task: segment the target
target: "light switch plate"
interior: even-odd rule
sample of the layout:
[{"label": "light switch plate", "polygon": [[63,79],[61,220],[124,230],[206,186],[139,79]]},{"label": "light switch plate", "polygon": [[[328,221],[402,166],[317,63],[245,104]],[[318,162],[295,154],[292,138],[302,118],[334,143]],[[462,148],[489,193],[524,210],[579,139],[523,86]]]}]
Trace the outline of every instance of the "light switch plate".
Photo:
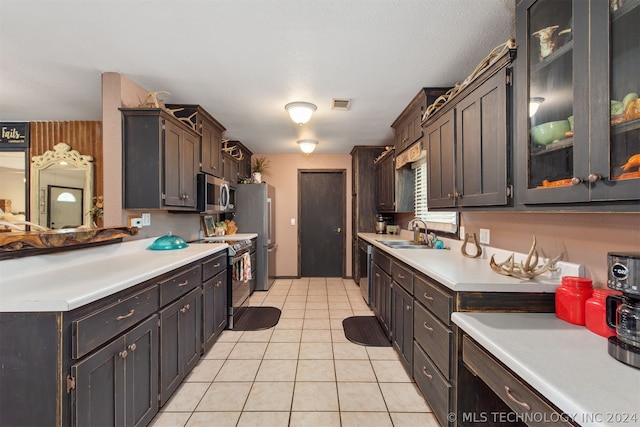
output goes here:
[{"label": "light switch plate", "polygon": [[490,244],[490,231],[491,230],[487,229],[480,228],[479,233],[480,234],[479,239],[481,244]]},{"label": "light switch plate", "polygon": [[150,213],[143,213],[141,214],[142,226],[150,226],[151,224],[151,220]]}]

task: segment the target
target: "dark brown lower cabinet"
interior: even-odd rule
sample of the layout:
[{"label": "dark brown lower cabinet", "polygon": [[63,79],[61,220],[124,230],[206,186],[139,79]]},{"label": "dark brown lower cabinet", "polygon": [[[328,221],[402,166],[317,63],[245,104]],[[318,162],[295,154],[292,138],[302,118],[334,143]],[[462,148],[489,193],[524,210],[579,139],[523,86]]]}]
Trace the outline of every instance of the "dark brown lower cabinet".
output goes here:
[{"label": "dark brown lower cabinet", "polygon": [[413,349],[413,310],[413,297],[401,286],[394,281],[391,285],[391,311],[392,315],[391,324],[391,333],[393,346],[398,354],[405,369],[410,376],[412,375]]},{"label": "dark brown lower cabinet", "polygon": [[227,324],[227,284],[226,286],[227,277],[225,269],[212,278],[203,283],[203,352],[205,352],[211,348],[220,334]]},{"label": "dark brown lower cabinet", "polygon": [[72,425],[77,426],[101,426],[106,425],[119,426],[146,426],[158,411],[157,389],[158,375],[158,315],[153,315],[130,331],[115,340],[100,350],[71,367],[71,374],[75,381],[75,389],[72,396]]},{"label": "dark brown lower cabinet", "polygon": [[161,332],[160,343],[160,406],[164,405],[172,394],[178,387],[189,371],[194,368],[200,358],[201,320],[202,313],[200,304],[201,288],[196,288],[179,299],[160,310],[160,328]]},{"label": "dark brown lower cabinet", "polygon": [[378,264],[374,263],[372,267],[373,285],[374,291],[374,299],[373,306],[374,312],[380,321],[383,328],[387,335],[390,336],[390,328],[391,320],[390,316],[391,294],[391,285],[392,279]]},{"label": "dark brown lower cabinet", "polygon": [[485,389],[482,394],[469,395],[467,399],[461,400],[458,409],[459,421],[466,421],[461,425],[466,425],[474,419],[483,420],[480,416],[484,415],[487,423],[496,422],[489,417],[493,414],[509,414],[514,422],[523,421],[518,425],[543,426],[573,426],[569,416],[564,414],[527,384],[466,335],[462,339],[462,359],[465,367],[471,375],[461,375],[461,381],[458,388],[467,391],[478,386],[472,383],[478,379],[484,384],[479,387]]},{"label": "dark brown lower cabinet", "polygon": [[452,384],[445,379],[429,358],[421,347],[416,343],[414,343],[413,377],[418,387],[424,396],[429,405],[432,409],[436,418],[441,426],[448,426],[453,424],[448,419],[451,403],[454,399],[454,394],[455,390]]}]

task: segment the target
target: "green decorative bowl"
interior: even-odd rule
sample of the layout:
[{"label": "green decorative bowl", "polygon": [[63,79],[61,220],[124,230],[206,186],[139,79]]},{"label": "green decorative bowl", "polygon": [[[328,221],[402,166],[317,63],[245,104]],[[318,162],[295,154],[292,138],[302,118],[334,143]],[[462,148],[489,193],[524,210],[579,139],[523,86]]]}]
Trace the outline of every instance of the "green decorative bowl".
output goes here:
[{"label": "green decorative bowl", "polygon": [[570,131],[571,128],[568,120],[562,120],[560,121],[556,121],[544,123],[534,127],[531,130],[531,135],[535,143],[539,145],[547,145],[557,140],[566,138],[566,133]]},{"label": "green decorative bowl", "polygon": [[154,250],[169,250],[182,249],[188,247],[187,241],[178,236],[174,236],[170,231],[167,235],[157,238],[147,249]]}]

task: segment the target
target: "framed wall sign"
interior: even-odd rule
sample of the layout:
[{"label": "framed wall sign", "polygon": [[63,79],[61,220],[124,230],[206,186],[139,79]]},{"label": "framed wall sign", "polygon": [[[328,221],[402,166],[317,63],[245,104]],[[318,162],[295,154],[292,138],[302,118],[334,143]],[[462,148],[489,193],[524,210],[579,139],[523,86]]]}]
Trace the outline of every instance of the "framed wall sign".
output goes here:
[{"label": "framed wall sign", "polygon": [[6,148],[10,147],[17,148],[28,148],[29,142],[29,122],[0,122],[0,148]]}]

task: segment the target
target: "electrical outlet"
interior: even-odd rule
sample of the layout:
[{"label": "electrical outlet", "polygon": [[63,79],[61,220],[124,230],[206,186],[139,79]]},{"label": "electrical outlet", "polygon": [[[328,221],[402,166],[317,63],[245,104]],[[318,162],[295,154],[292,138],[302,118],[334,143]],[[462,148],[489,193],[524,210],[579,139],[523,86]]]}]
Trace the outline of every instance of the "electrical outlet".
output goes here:
[{"label": "electrical outlet", "polygon": [[480,234],[479,239],[481,244],[490,244],[490,231],[491,230],[487,229],[480,228],[479,232]]},{"label": "electrical outlet", "polygon": [[151,218],[150,213],[143,213],[141,214],[142,226],[150,226],[151,224]]},{"label": "electrical outlet", "polygon": [[128,227],[134,227],[141,228],[142,226],[142,220],[140,217],[132,216],[128,216]]}]

